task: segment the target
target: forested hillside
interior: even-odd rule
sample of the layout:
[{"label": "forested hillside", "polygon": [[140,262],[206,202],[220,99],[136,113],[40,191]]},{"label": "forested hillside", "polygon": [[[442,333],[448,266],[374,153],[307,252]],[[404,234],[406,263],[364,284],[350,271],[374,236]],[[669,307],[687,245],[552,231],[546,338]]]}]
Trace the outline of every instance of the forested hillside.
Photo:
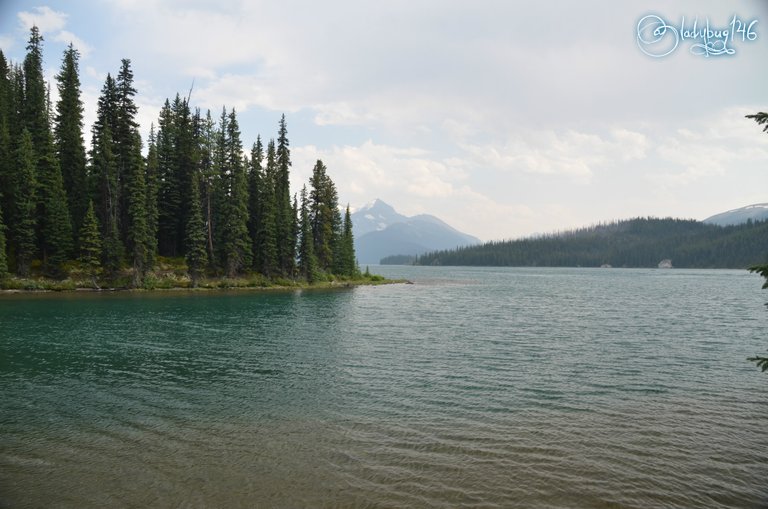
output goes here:
[{"label": "forested hillside", "polygon": [[246,156],[235,110],[224,107],[216,120],[178,95],[165,103],[144,148],[137,121],[136,91],[130,59],[123,59],[115,77],[107,75],[98,102],[97,119],[90,132],[90,151],[86,152],[79,73],[79,53],[71,44],[65,52],[56,81],[59,99],[52,105],[43,75],[43,38],[35,26],[31,32],[23,64],[10,62],[0,53],[0,277],[41,275],[60,279],[75,275],[95,281],[129,277],[131,286],[139,286],[160,263],[182,263],[193,283],[205,275],[259,274],[267,278],[300,278],[310,281],[335,275],[349,277],[357,274],[349,209],[342,218],[337,191],[322,161],[318,160],[309,183],[298,197],[290,194],[290,150],[285,115],[280,119],[276,139],[256,139]]},{"label": "forested hillside", "polygon": [[745,268],[768,261],[768,222],[749,222],[743,225],[722,227],[691,220],[642,218],[608,223],[568,232],[508,241],[490,242],[482,245],[429,253],[417,258],[415,263],[423,265],[522,266],[535,266],[598,267],[606,264],[615,267],[657,267],[661,260],[670,259],[676,268]]}]

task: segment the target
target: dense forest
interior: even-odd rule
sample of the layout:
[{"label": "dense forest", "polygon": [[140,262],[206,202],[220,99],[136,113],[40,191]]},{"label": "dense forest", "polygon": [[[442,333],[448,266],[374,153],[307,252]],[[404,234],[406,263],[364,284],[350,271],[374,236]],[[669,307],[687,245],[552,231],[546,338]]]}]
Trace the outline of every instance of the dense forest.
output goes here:
[{"label": "dense forest", "polygon": [[190,106],[188,96],[166,100],[144,148],[137,121],[136,93],[130,59],[123,59],[116,76],[107,75],[98,101],[96,121],[91,130],[90,151],[85,149],[78,52],[71,44],[65,52],[56,81],[59,99],[53,105],[43,75],[43,39],[37,27],[32,28],[23,64],[8,62],[0,50],[0,280],[43,275],[49,278],[86,277],[95,284],[123,279],[128,286],[140,287],[158,266],[181,264],[194,286],[201,277],[256,275],[273,280],[283,278],[307,280],[358,276],[349,207],[342,218],[337,190],[321,160],[316,163],[308,186],[292,198],[289,183],[291,160],[285,115],[280,119],[276,138],[265,142],[259,136],[246,155],[235,110],[223,109],[217,119]]},{"label": "dense forest", "polygon": [[660,261],[669,259],[676,268],[746,268],[768,261],[768,222],[751,222],[742,225],[723,227],[692,220],[645,218],[637,218],[598,225],[567,232],[515,240],[490,242],[480,245],[430,253],[417,257],[415,263],[421,265],[518,266],[530,266],[599,267],[605,265],[616,267],[657,267]]}]

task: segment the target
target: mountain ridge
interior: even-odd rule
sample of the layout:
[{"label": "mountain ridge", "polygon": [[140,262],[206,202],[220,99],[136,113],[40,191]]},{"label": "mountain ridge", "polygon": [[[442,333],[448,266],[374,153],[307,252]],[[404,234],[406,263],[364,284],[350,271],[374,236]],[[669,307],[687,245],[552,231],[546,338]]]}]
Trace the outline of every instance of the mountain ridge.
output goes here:
[{"label": "mountain ridge", "polygon": [[421,214],[409,217],[399,213],[390,205],[377,198],[352,214],[352,218],[356,255],[360,264],[378,264],[385,256],[402,255],[416,256],[431,251],[481,243],[479,239],[456,229],[434,215],[428,214]]}]

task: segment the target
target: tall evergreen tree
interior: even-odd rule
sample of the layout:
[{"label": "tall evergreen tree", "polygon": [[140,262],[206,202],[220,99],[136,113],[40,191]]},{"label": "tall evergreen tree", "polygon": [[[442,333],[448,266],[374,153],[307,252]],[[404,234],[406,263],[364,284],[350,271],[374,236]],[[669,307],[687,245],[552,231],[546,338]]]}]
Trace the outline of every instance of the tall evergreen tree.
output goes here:
[{"label": "tall evergreen tree", "polygon": [[134,287],[139,285],[146,269],[147,229],[146,206],[146,187],[140,137],[136,117],[138,109],[133,99],[137,92],[133,84],[134,79],[130,59],[122,59],[115,85],[115,99],[116,111],[113,135],[113,149],[115,161],[118,190],[117,215],[120,237],[128,252],[134,269]]},{"label": "tall evergreen tree", "polygon": [[73,246],[72,233],[72,226],[62,177],[59,165],[54,153],[53,143],[50,139],[46,146],[46,152],[38,161],[38,203],[40,235],[40,242],[45,270],[50,275],[58,276],[62,274],[62,265],[71,255]]},{"label": "tall evergreen tree", "polygon": [[178,237],[178,222],[180,214],[182,199],[182,190],[176,163],[177,125],[174,112],[167,98],[160,112],[157,142],[157,149],[159,184],[158,213],[158,252],[164,256],[179,256],[178,247],[181,241]]},{"label": "tall evergreen tree", "polygon": [[203,274],[208,263],[207,249],[206,228],[203,218],[202,207],[199,189],[198,178],[194,175],[191,181],[191,188],[189,194],[190,212],[186,228],[186,240],[185,238],[186,252],[185,257],[193,287],[197,287],[199,279]]},{"label": "tall evergreen tree", "polygon": [[338,244],[335,273],[349,277],[354,277],[358,271],[354,247],[353,229],[350,212],[349,205],[347,205],[342,228],[341,233],[338,237]]},{"label": "tall evergreen tree", "polygon": [[338,195],[334,184],[327,174],[325,165],[319,159],[314,167],[310,183],[311,187],[310,196],[310,220],[312,224],[315,246],[314,250],[317,257],[320,268],[327,271],[331,271],[335,268],[334,255],[337,250],[339,236],[341,225],[341,220],[338,208]]},{"label": "tall evergreen tree", "polygon": [[117,125],[118,108],[117,87],[114,79],[108,73],[97,106],[97,117],[92,130],[90,173],[93,183],[97,218],[101,227],[102,241],[102,266],[108,276],[114,276],[121,266],[125,250],[119,232],[119,209],[120,195],[118,170],[114,152],[113,132]]},{"label": "tall evergreen tree", "polygon": [[293,234],[296,229],[296,219],[291,202],[290,193],[290,169],[291,165],[289,143],[285,115],[282,115],[279,126],[276,154],[277,158],[277,173],[274,183],[275,205],[275,223],[277,243],[277,254],[280,271],[285,275],[292,275],[295,267],[295,260],[296,240]]},{"label": "tall evergreen tree", "polygon": [[117,177],[116,164],[112,148],[111,130],[108,124],[104,124],[103,127],[94,126],[94,132],[91,162],[91,172],[97,186],[97,195],[99,202],[97,214],[101,226],[102,240],[102,266],[109,276],[114,276],[121,266],[124,253],[124,247],[120,238],[118,227],[117,184]]},{"label": "tall evergreen tree", "polygon": [[0,279],[7,277],[9,273],[8,267],[8,263],[6,251],[6,237],[5,235],[6,227],[4,223],[2,214],[2,210],[0,208]]},{"label": "tall evergreen tree", "polygon": [[272,138],[268,143],[264,178],[262,184],[262,214],[259,237],[262,242],[261,247],[262,266],[260,271],[267,276],[275,276],[279,270],[277,243],[276,214],[275,181],[277,172],[276,165],[276,153],[274,140]]},{"label": "tall evergreen tree", "polygon": [[126,174],[125,189],[127,218],[126,237],[128,250],[129,248],[133,267],[133,287],[141,286],[147,267],[147,257],[148,233],[146,203],[147,197],[140,138],[137,131],[134,135],[135,149],[131,152],[135,161],[128,166],[132,169]]},{"label": "tall evergreen tree", "polygon": [[102,244],[97,219],[94,210],[93,202],[89,201],[88,207],[82,223],[79,229],[81,233],[80,240],[80,250],[79,261],[86,274],[91,280],[94,287],[98,289],[97,278],[101,270],[101,264]]},{"label": "tall evergreen tree", "polygon": [[248,177],[249,183],[249,198],[248,213],[249,217],[248,226],[249,234],[252,241],[253,264],[253,268],[258,271],[262,270],[264,257],[262,249],[263,245],[263,240],[261,237],[262,229],[263,203],[263,185],[264,175],[262,165],[264,156],[263,152],[263,148],[260,136],[257,136],[257,140],[252,147]]},{"label": "tall evergreen tree", "polygon": [[26,54],[23,65],[24,89],[23,116],[23,123],[30,133],[35,153],[39,156],[46,153],[50,129],[49,124],[47,102],[47,94],[43,70],[43,58],[42,47],[43,37],[36,25],[31,28]]},{"label": "tall evergreen tree", "polygon": [[312,226],[309,217],[309,206],[306,185],[301,190],[301,196],[299,219],[299,236],[298,259],[298,270],[300,275],[310,283],[314,282],[316,278],[317,268],[317,260],[314,254],[314,242],[312,234]]},{"label": "tall evergreen tree", "polygon": [[13,238],[15,245],[16,272],[23,277],[29,276],[31,263],[34,258],[36,250],[35,234],[36,224],[36,202],[35,159],[32,138],[26,127],[23,131],[16,155],[17,183],[16,189],[19,193],[15,200],[14,222],[12,226]]},{"label": "tall evergreen tree", "polygon": [[148,143],[148,152],[146,160],[145,172],[146,186],[146,221],[147,225],[146,240],[146,259],[147,267],[151,269],[155,265],[158,252],[158,223],[159,213],[158,209],[159,177],[159,166],[157,148],[155,133],[153,124],[150,129],[150,133]]},{"label": "tall evergreen tree", "polygon": [[11,141],[10,128],[9,124],[11,120],[12,108],[12,103],[10,75],[10,69],[2,51],[0,49],[0,211],[4,211],[8,219],[11,208],[13,181],[14,180],[13,169],[13,155]]},{"label": "tall evergreen tree", "polygon": [[209,264],[215,265],[216,255],[214,244],[214,207],[217,203],[218,189],[218,177],[214,163],[214,148],[216,141],[216,135],[214,123],[211,116],[210,110],[207,110],[205,118],[201,122],[201,133],[199,141],[200,161],[201,193],[204,205],[204,220],[206,228],[206,236],[207,256]]},{"label": "tall evergreen tree", "polygon": [[229,276],[234,276],[251,265],[252,258],[251,245],[248,230],[248,184],[243,162],[242,147],[239,128],[234,108],[228,118],[226,134],[227,164],[231,173],[231,184],[225,224],[224,240],[227,272]]},{"label": "tall evergreen tree", "polygon": [[54,135],[56,151],[60,164],[64,188],[67,194],[69,214],[72,220],[74,235],[77,239],[77,231],[83,220],[89,202],[86,178],[86,156],[83,137],[83,105],[81,99],[79,72],[79,53],[71,43],[65,52],[60,72],[56,75],[59,98],[56,108]]}]

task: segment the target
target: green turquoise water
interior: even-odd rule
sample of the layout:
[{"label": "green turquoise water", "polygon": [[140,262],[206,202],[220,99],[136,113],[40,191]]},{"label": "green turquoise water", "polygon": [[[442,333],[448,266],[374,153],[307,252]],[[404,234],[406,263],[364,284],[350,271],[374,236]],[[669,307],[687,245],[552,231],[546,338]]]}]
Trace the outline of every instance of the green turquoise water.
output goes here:
[{"label": "green turquoise water", "polygon": [[380,267],[377,272],[413,280],[415,284],[282,293],[237,292],[5,295],[0,301],[0,508],[33,507],[665,507],[766,507],[768,501],[768,377],[744,358],[768,350],[768,292],[760,292],[761,278],[742,271],[450,268]]}]

